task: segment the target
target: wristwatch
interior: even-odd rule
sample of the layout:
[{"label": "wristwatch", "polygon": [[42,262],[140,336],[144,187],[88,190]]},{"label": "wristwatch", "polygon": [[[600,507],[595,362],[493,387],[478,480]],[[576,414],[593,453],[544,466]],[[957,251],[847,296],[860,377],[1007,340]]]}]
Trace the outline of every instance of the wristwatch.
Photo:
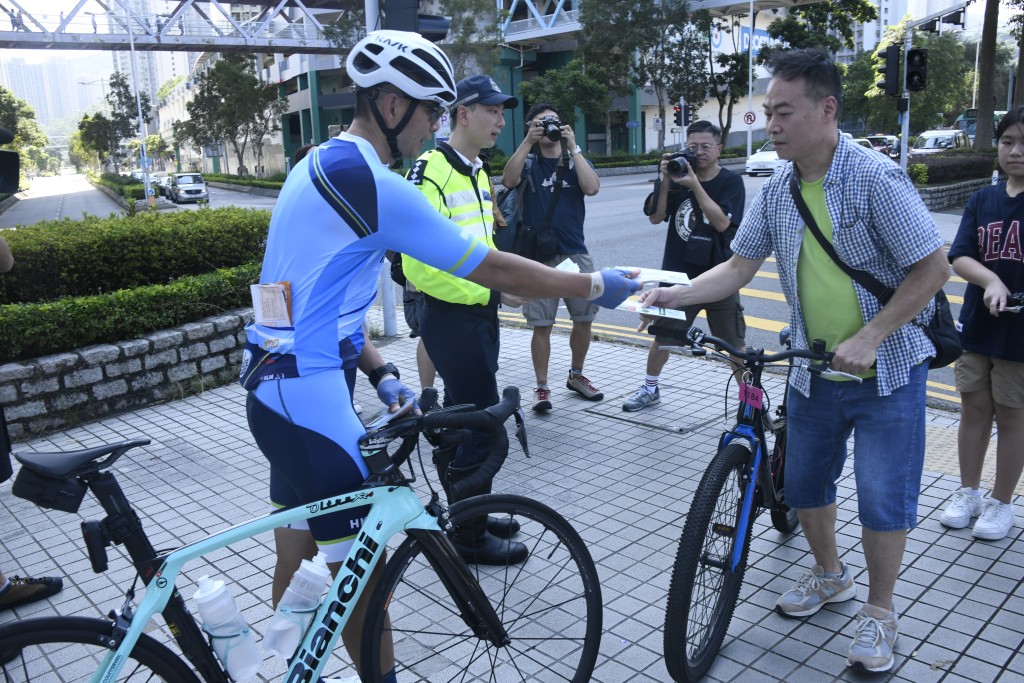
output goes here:
[{"label": "wristwatch", "polygon": [[582,151],[579,145],[577,144],[571,152],[571,156],[574,156],[582,153]]},{"label": "wristwatch", "polygon": [[396,379],[400,379],[400,375],[399,371],[395,365],[391,363],[387,363],[373,370],[368,374],[368,378],[373,388],[376,389],[381,379],[388,374],[392,374]]}]

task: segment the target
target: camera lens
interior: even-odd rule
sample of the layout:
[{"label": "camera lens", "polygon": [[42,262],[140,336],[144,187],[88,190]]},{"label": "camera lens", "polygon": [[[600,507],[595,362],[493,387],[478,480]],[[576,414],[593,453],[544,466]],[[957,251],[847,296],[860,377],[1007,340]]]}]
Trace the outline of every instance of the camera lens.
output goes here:
[{"label": "camera lens", "polygon": [[667,162],[667,168],[668,172],[672,175],[682,175],[686,173],[686,168],[677,158],[673,158]]}]

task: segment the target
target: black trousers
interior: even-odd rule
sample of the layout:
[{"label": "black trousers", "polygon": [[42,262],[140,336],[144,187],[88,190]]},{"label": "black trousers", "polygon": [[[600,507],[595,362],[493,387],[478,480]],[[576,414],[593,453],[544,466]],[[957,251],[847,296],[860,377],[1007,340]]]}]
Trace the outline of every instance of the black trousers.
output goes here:
[{"label": "black trousers", "polygon": [[[500,295],[493,291],[490,302],[484,305],[468,305],[448,303],[425,294],[419,317],[419,331],[428,353],[444,383],[445,389],[443,405],[472,404],[481,409],[497,404],[499,400],[496,378],[499,349],[499,330],[497,312]],[[453,467],[470,467],[483,462],[490,453],[492,440],[487,433],[474,432],[471,442],[460,446]]]}]

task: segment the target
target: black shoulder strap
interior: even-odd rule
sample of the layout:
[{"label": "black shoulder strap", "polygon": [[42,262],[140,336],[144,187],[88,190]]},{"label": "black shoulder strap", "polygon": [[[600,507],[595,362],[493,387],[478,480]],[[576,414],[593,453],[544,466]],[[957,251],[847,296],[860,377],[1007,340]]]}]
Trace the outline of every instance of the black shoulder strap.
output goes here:
[{"label": "black shoulder strap", "polygon": [[872,294],[884,305],[893,296],[894,290],[882,283],[873,276],[865,271],[855,269],[847,265],[840,259],[831,242],[827,240],[821,232],[804,200],[800,191],[800,179],[798,171],[794,163],[790,177],[789,188],[801,216],[807,227],[818,241],[824,251],[836,264],[846,274]]},{"label": "black shoulder strap", "polygon": [[550,226],[556,206],[558,200],[562,190],[563,180],[564,176],[567,171],[569,158],[566,139],[561,138],[561,153],[557,164],[553,182],[554,184],[552,197],[542,227]]}]

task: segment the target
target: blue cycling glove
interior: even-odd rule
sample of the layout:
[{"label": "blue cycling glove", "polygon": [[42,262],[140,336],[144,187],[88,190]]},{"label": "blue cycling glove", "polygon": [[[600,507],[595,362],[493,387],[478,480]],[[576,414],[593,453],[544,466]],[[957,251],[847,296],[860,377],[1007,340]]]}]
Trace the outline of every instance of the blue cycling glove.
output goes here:
[{"label": "blue cycling glove", "polygon": [[403,405],[407,402],[411,401],[415,403],[416,397],[415,393],[394,376],[380,380],[376,389],[378,396],[382,403],[390,407],[394,405]]},{"label": "blue cycling glove", "polygon": [[632,294],[642,289],[643,281],[626,277],[627,272],[617,269],[605,269],[591,275],[594,280],[594,295],[590,299],[596,304],[605,308],[615,308],[624,301]]}]

